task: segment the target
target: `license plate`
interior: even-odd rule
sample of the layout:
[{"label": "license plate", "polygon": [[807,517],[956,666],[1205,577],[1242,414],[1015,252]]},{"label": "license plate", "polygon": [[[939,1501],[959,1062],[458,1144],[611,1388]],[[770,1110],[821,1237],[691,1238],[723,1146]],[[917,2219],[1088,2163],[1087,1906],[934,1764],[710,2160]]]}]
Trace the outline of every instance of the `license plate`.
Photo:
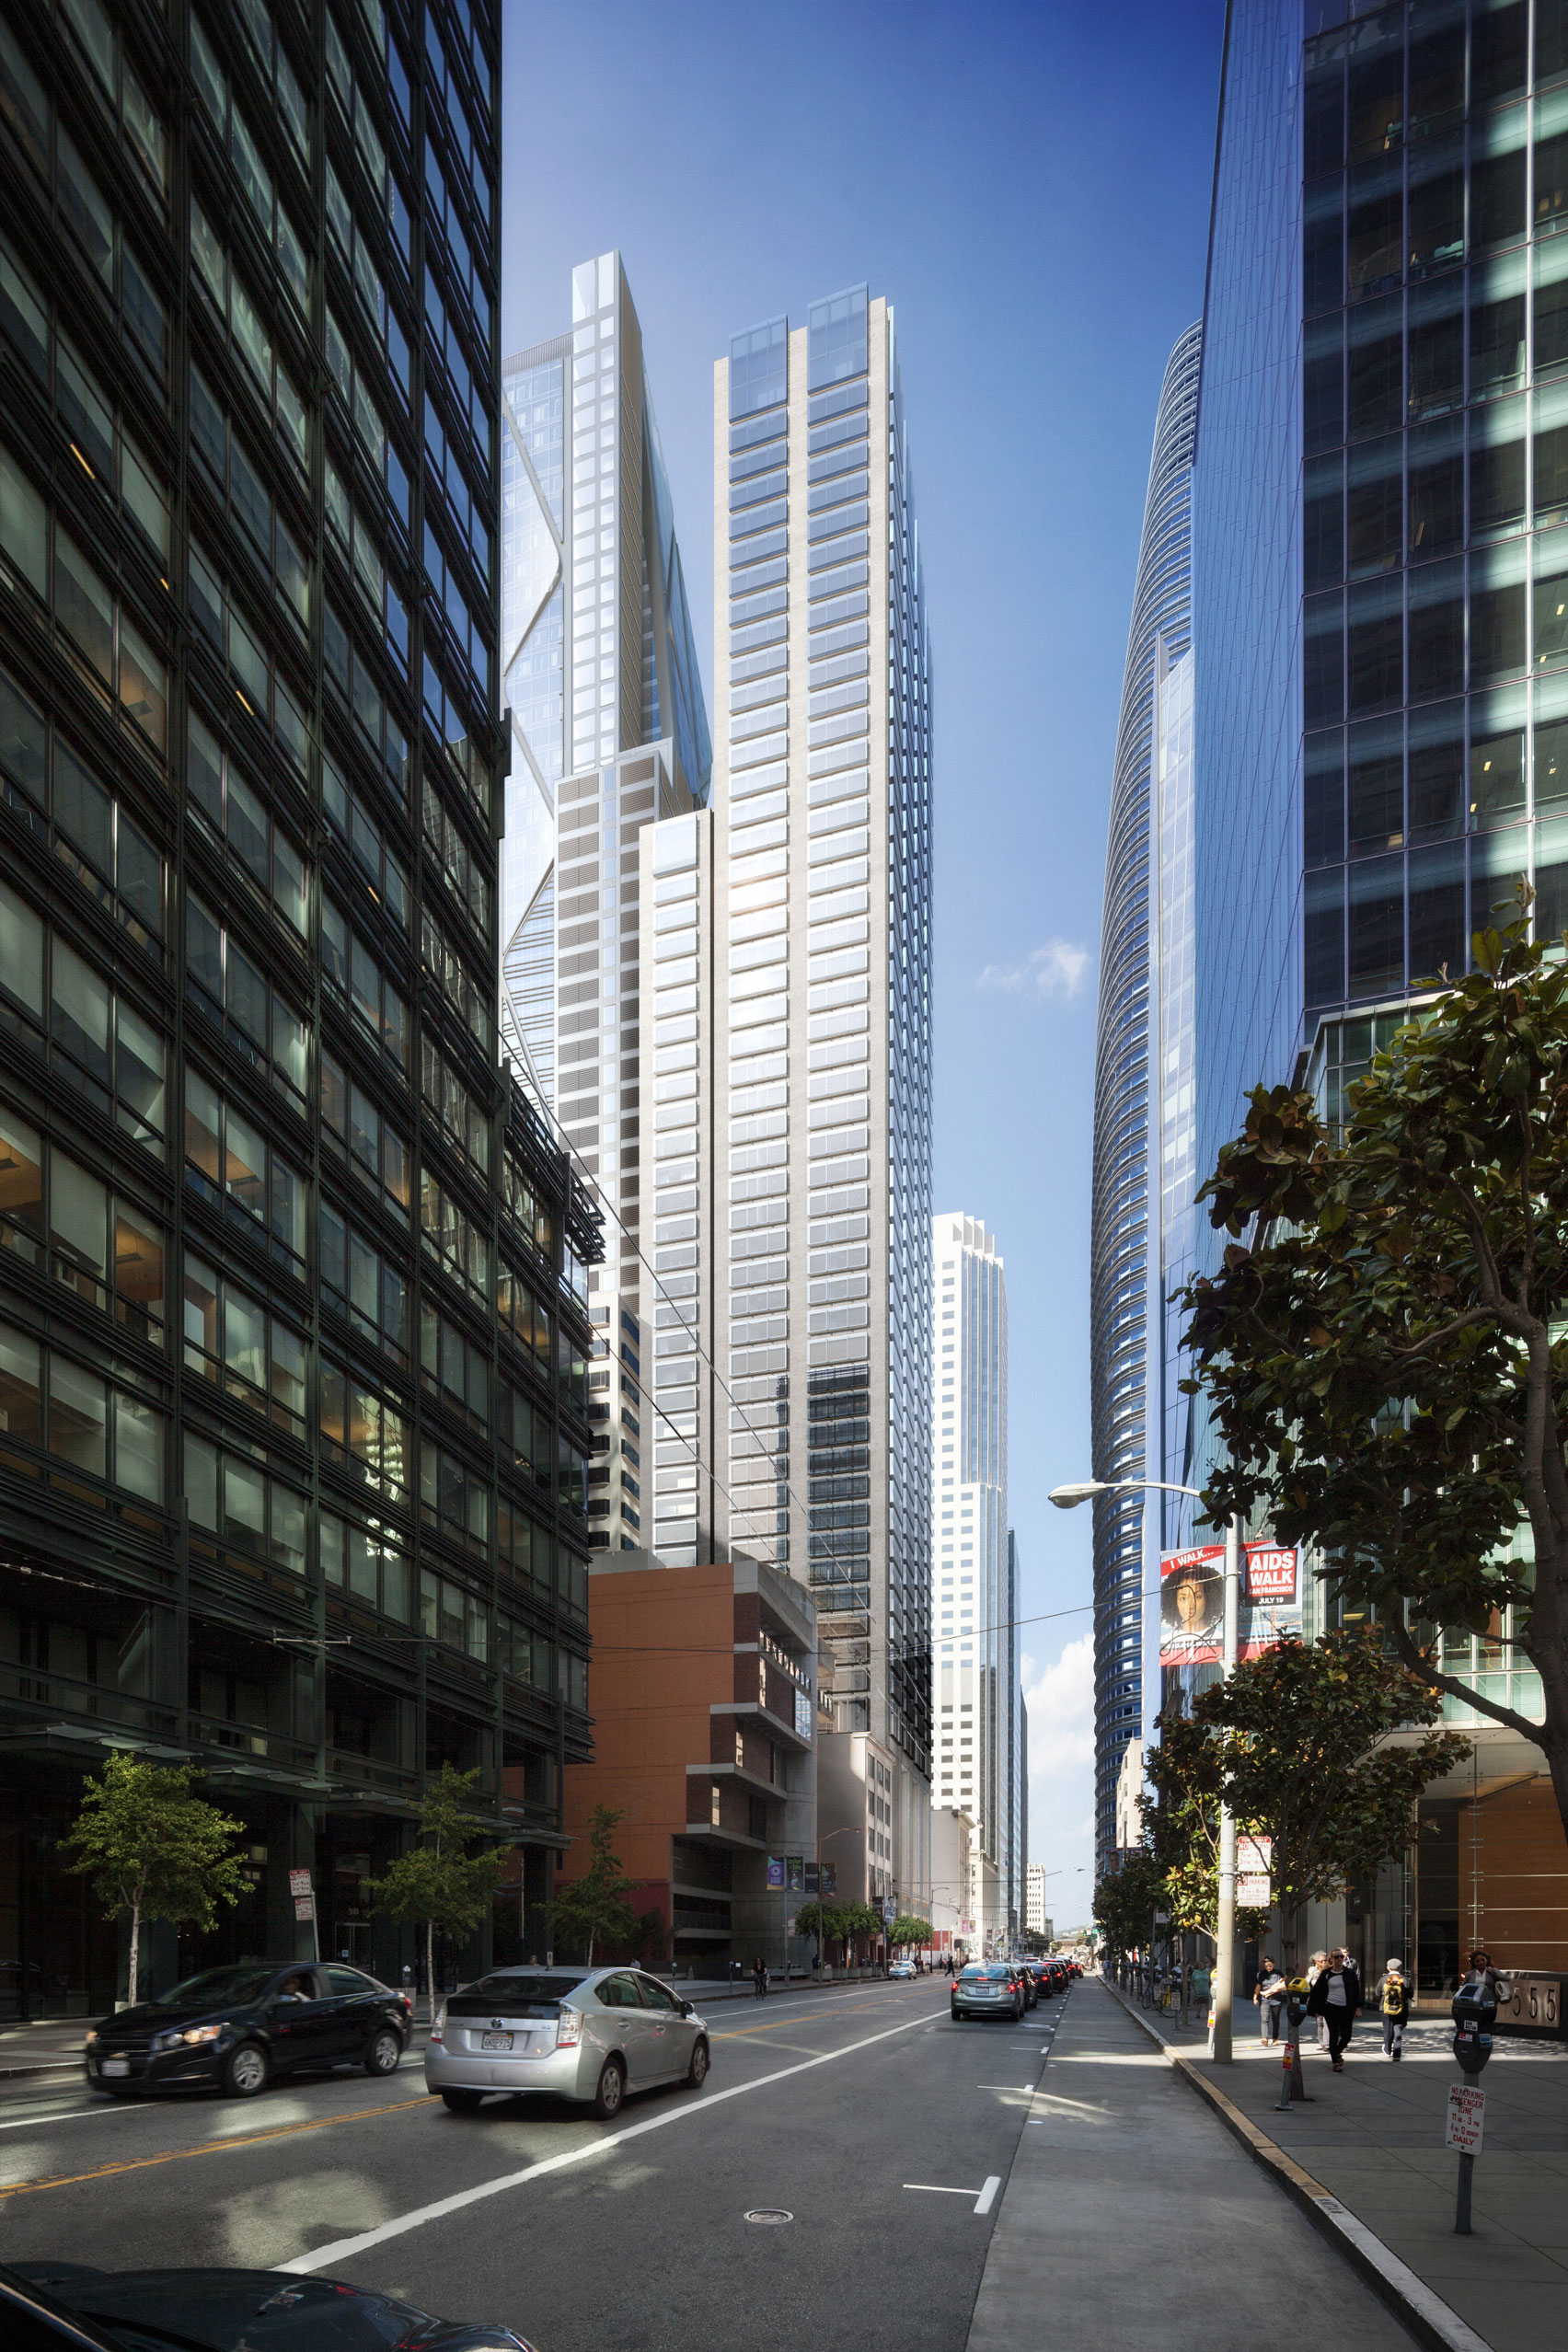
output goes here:
[{"label": "license plate", "polygon": [[129,2076],[131,2070],[129,2061],[122,2058],[109,2058],[100,2062],[99,2070],[100,2076],[117,2078]]},{"label": "license plate", "polygon": [[486,2051],[511,2051],[513,2046],[513,2035],[510,2032],[487,2032],[481,2035],[481,2048]]}]

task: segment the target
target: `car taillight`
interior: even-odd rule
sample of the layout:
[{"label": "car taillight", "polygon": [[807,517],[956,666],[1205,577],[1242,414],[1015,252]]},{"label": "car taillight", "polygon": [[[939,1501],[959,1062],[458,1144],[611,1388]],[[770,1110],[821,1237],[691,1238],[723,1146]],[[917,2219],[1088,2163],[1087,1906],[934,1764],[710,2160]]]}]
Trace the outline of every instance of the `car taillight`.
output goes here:
[{"label": "car taillight", "polygon": [[564,2006],[558,2012],[556,2047],[572,2046],[581,2044],[582,2018],[581,2012]]},{"label": "car taillight", "polygon": [[431,2043],[444,2044],[446,2012],[444,2003],[430,2029],[428,2039]]}]

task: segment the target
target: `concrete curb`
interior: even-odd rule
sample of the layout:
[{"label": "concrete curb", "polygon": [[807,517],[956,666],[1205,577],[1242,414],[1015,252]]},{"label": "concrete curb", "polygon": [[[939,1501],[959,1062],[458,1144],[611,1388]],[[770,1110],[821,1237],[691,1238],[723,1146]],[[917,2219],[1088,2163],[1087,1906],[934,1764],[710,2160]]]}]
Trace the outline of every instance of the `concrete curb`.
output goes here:
[{"label": "concrete curb", "polygon": [[1101,1978],[1106,1989],[1169,2060],[1174,2073],[1212,2107],[1222,2123],[1330,2242],[1333,2243],[1382,2300],[1430,2352],[1493,2352],[1493,2347],[1355,2216],[1254,2123],[1200,2069],[1130,2004],[1118,1988]]}]

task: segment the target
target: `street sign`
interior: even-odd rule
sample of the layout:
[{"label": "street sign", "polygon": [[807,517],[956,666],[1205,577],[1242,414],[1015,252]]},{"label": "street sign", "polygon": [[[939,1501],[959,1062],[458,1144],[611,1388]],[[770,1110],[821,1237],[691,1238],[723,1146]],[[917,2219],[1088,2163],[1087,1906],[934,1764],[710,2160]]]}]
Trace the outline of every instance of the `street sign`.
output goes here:
[{"label": "street sign", "polygon": [[302,1895],[297,1893],[294,1897],[296,1920],[303,1921],[314,1920],[315,1915],[314,1898],[311,1893],[307,1892]]},{"label": "street sign", "polygon": [[289,1881],[291,1895],[297,1897],[304,1896],[308,1897],[312,1891],[311,1872],[307,1869],[290,1869]]},{"label": "street sign", "polygon": [[1271,1902],[1272,1838],[1242,1835],[1238,1837],[1236,1900],[1239,1905],[1248,1908],[1269,1908]]},{"label": "street sign", "polygon": [[1481,2152],[1482,2147],[1485,2093],[1477,2082],[1454,2082],[1448,2088],[1445,2146],[1472,2156]]}]

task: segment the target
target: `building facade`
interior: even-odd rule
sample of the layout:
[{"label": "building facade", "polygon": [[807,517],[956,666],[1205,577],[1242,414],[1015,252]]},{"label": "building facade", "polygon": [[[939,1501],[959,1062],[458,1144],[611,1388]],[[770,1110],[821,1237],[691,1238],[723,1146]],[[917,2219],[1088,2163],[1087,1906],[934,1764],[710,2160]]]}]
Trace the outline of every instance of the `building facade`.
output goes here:
[{"label": "building facade", "polygon": [[[1193,1001],[1195,1170],[1200,1181],[1239,1124],[1253,1084],[1309,1083],[1332,1120],[1350,1084],[1443,970],[1463,973],[1471,932],[1528,876],[1538,925],[1556,934],[1567,920],[1568,640],[1563,622],[1568,544],[1568,256],[1557,230],[1568,217],[1568,27],[1555,6],[1455,6],[1359,15],[1328,3],[1286,9],[1239,0],[1229,15],[1211,235],[1201,405],[1193,478],[1194,930],[1227,949]],[[1421,1800],[1432,1834],[1372,1886],[1352,1888],[1343,1932],[1369,1962],[1403,1948],[1424,1989],[1437,1990],[1466,1943],[1486,1942],[1504,1966],[1562,1967],[1568,1952],[1556,1930],[1568,1878],[1562,1827],[1539,1798],[1545,1761],[1530,1743],[1451,1699],[1444,1712],[1476,1739],[1475,1764]],[[1505,1620],[1491,1637],[1445,1635],[1442,1665],[1529,1717],[1540,1714],[1540,1691]],[[1309,1577],[1304,1616],[1309,1636],[1336,1612]],[[1197,1423],[1192,1436],[1199,1483],[1208,1439]]]},{"label": "building facade", "polygon": [[1110,818],[1100,968],[1093,1138],[1090,1285],[1090,1386],[1092,1475],[1110,1485],[1131,1483],[1093,1502],[1097,1863],[1101,1866],[1113,1839],[1114,1786],[1124,1749],[1141,1732],[1143,1717],[1146,1522],[1159,1525],[1162,1498],[1144,1495],[1136,1482],[1162,1475],[1149,1450],[1151,1222],[1159,1214],[1159,1188],[1151,1156],[1151,1104],[1164,1101],[1150,977],[1151,941],[1158,927],[1157,709],[1167,672],[1187,651],[1191,634],[1190,484],[1202,329],[1193,326],[1177,341],[1166,370],[1157,418],[1119,718]]},{"label": "building facade", "polygon": [[656,1022],[644,1089],[657,1118],[655,1358],[661,1433],[652,1541],[667,1559],[733,1546],[787,1567],[812,1590],[822,1632],[819,1699],[826,1781],[860,1786],[852,1763],[835,1777],[831,1742],[866,1742],[888,1773],[874,1829],[862,1805],[831,1828],[864,1828],[871,1898],[916,1908],[928,1874],[929,1802],[930,660],[904,400],[891,306],[859,288],[811,306],[803,328],[778,317],[739,337],[716,372],[716,766],[711,824],[664,825],[651,923],[659,938]]},{"label": "building facade", "polygon": [[947,1214],[932,1219],[934,1393],[933,1401],[932,1617],[934,1628],[934,1804],[960,1807],[975,1820],[979,1852],[994,1871],[995,1908],[976,1920],[977,1930],[987,1936],[1016,1930],[1019,1917],[1022,1793],[1021,1680],[1019,1653],[1016,1539],[1008,1523],[1008,1320],[1005,1267],[993,1237],[977,1219]]},{"label": "building facade", "polygon": [[589,1833],[598,1803],[625,1811],[613,1842],[623,1870],[636,1884],[628,1901],[641,1923],[642,1956],[649,1965],[713,1976],[763,1954],[772,1969],[809,1962],[811,1947],[793,1935],[792,1920],[805,1896],[805,1858],[815,1861],[814,1676],[816,1629],[810,1596],[786,1573],[750,1560],[672,1567],[642,1551],[596,1553],[589,1578],[590,1627],[594,1643],[594,1758],[567,1767],[565,1823],[574,1841],[562,1861],[566,1878],[581,1876],[591,1862]]},{"label": "building facade", "polygon": [[115,1749],[185,1763],[241,1825],[247,1892],[210,1939],[154,1937],[154,1982],[195,1960],[300,1948],[287,1872],[313,1871],[324,1945],[389,1973],[413,1942],[368,1914],[366,1883],[408,1842],[425,1779],[444,1762],[480,1768],[480,1804],[514,1850],[512,1882],[475,1951],[513,1950],[547,1918],[566,1758],[587,1753],[586,1275],[597,1216],[498,1062],[494,1024],[500,775],[496,571],[499,27],[486,0],[418,7],[71,0],[0,20],[0,2005],[12,2014],[103,2009],[120,1988],[116,1942],[59,1851],[86,1770]]},{"label": "building facade", "polygon": [[1031,1935],[1049,1937],[1050,1930],[1046,1910],[1046,1874],[1043,1864],[1028,1864],[1025,1874],[1025,1929]]},{"label": "building facade", "polygon": [[647,825],[707,801],[711,746],[669,491],[636,312],[618,252],[610,251],[572,270],[571,330],[503,362],[502,413],[502,648],[511,757],[501,889],[502,1043],[527,1090],[551,1115],[610,1212],[607,1259],[590,1279],[595,1329],[590,1508],[595,1549],[647,1546],[653,1435],[645,1364],[640,1022],[639,837]]}]

